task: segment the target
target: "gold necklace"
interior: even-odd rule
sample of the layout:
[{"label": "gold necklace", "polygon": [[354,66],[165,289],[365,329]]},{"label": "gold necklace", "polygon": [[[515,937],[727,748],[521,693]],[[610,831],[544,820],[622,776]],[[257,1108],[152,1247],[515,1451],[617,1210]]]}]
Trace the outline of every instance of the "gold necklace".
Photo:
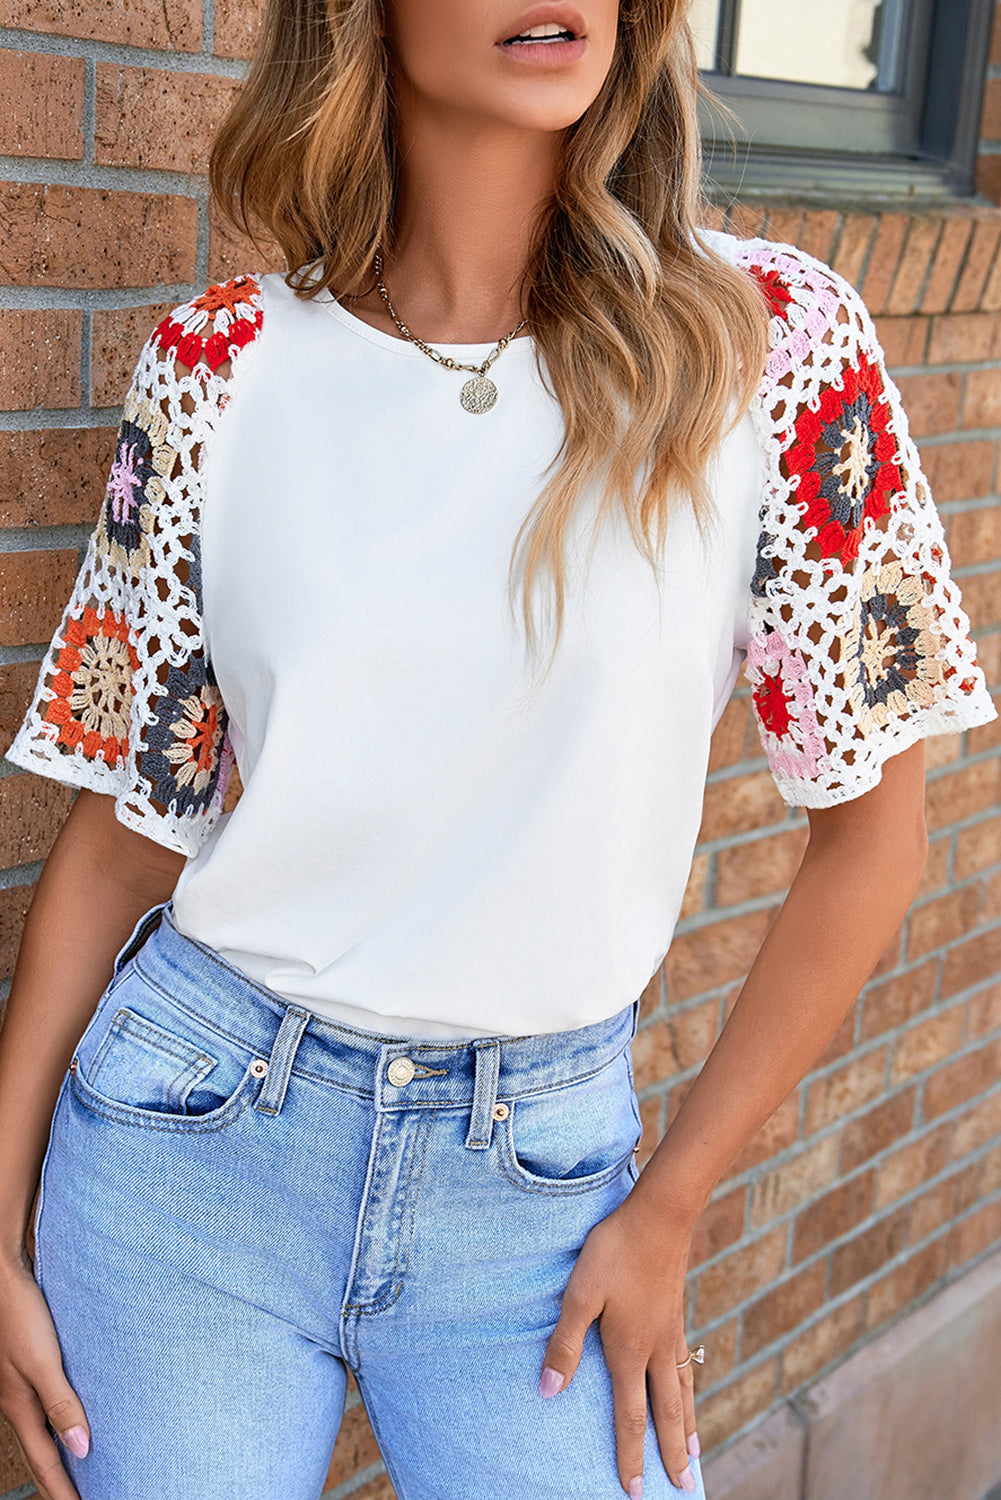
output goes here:
[{"label": "gold necklace", "polygon": [[414,335],[398,317],[391,303],[387,289],[382,279],[382,255],[380,246],[373,257],[377,288],[395,324],[405,338],[412,342],[434,361],[449,369],[472,372],[473,378],[464,383],[460,393],[460,402],[464,409],[472,414],[486,413],[496,404],[498,393],[496,384],[487,377],[486,372],[515,336],[526,324],[527,319],[520,321],[512,331],[504,336],[480,365],[464,364],[442,354]]}]

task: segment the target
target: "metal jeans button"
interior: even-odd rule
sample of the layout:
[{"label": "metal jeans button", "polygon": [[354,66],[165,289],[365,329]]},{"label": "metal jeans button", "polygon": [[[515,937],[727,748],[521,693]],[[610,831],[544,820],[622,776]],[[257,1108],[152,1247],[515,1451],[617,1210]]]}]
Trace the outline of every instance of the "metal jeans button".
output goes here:
[{"label": "metal jeans button", "polygon": [[393,1059],[389,1064],[387,1070],[388,1081],[396,1086],[403,1086],[409,1083],[415,1074],[416,1068],[414,1062],[408,1057],[402,1056]]}]

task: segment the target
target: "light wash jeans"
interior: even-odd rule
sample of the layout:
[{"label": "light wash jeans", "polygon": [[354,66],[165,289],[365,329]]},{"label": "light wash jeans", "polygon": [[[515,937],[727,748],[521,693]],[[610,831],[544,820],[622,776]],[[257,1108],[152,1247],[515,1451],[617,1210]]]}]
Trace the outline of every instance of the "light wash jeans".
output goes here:
[{"label": "light wash jeans", "polygon": [[[63,1458],[83,1500],[315,1500],[321,1493],[352,1369],[399,1500],[618,1500],[611,1385],[596,1323],[588,1333],[581,1365],[569,1389],[545,1401],[538,1390],[543,1355],[576,1256],[590,1228],[622,1202],[636,1178],[633,1150],[641,1134],[629,1053],[639,1003],[607,1021],[563,1033],[462,1042],[388,1037],[326,1021],[246,979],[215,952],[177,933],[168,906],[148,913],[123,951],[59,1092],[36,1213],[36,1275],[55,1320],[68,1377],[82,1399],[93,1434],[89,1455]],[[665,1476],[651,1418],[644,1452],[646,1500],[684,1495]],[[692,1460],[699,1498],[704,1500],[699,1462]]]}]

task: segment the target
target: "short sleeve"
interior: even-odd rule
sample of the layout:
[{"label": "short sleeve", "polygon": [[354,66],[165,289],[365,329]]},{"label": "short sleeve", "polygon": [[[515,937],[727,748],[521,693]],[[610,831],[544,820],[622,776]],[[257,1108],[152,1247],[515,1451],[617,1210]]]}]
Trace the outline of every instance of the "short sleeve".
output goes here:
[{"label": "short sleeve", "polygon": [[200,544],[201,488],[206,456],[215,428],[261,325],[260,288],[255,276],[240,276],[179,307],[152,332],[142,351],[124,404],[104,499],[70,598],[41,666],[34,697],[7,756],[15,764],[66,783],[113,796],[119,821],[159,843],[191,857],[219,818],[232,759],[227,716],[209,659],[202,629]]},{"label": "short sleeve", "polygon": [[757,279],[771,310],[771,348],[752,413],[767,462],[755,575],[750,585],[747,662],[758,729],[778,788],[787,804],[824,808],[855,798],[879,783],[883,762],[923,737],[964,730],[996,717],[951,570],[945,537],[896,388],[888,376],[871,317],[857,292],[827,266],[795,248],[758,240],[743,243],[736,257]]}]

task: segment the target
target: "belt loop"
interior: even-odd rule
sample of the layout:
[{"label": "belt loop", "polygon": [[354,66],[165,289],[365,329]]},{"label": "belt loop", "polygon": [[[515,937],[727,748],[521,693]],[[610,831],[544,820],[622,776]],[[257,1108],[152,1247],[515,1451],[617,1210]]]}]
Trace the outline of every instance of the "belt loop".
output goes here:
[{"label": "belt loop", "polygon": [[260,1112],[275,1115],[281,1110],[298,1045],[309,1019],[309,1012],[301,1008],[290,1006],[286,1010],[272,1046],[265,1082],[255,1106]]},{"label": "belt loop", "polygon": [[465,1143],[466,1147],[474,1149],[485,1149],[490,1146],[492,1138],[493,1114],[496,1098],[500,1064],[500,1042],[494,1038],[477,1038],[470,1042],[476,1050],[473,1100],[469,1128]]}]

